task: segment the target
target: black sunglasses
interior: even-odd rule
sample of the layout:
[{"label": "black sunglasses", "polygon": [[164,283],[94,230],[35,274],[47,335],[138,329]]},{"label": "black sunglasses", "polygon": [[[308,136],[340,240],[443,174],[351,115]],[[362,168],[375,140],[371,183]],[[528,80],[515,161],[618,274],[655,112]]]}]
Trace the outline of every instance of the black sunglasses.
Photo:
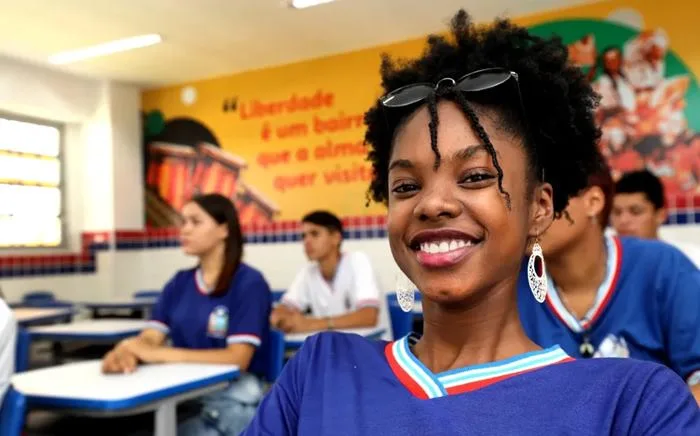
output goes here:
[{"label": "black sunglasses", "polygon": [[456,80],[448,77],[440,79],[435,85],[428,83],[419,83],[407,85],[390,92],[384,96],[380,98],[381,105],[387,108],[402,108],[422,102],[432,93],[437,91],[441,87],[446,85],[451,86],[465,93],[477,92],[491,89],[499,86],[505,83],[512,78],[515,80],[522,107],[522,100],[517,73],[501,68],[486,68],[469,73]]},{"label": "black sunglasses", "polygon": [[[424,101],[431,93],[436,92],[443,86],[451,86],[466,94],[489,90],[502,85],[513,78],[516,85],[521,114],[524,120],[527,118],[519,82],[519,77],[517,73],[503,68],[496,67],[483,69],[468,73],[457,80],[448,77],[440,79],[435,85],[428,83],[419,83],[407,85],[390,92],[379,99],[381,105],[388,109],[397,109],[406,108]],[[525,121],[527,134],[531,135],[529,127]],[[544,180],[544,167],[541,174],[541,180]],[[386,117],[388,111],[384,111]]]}]

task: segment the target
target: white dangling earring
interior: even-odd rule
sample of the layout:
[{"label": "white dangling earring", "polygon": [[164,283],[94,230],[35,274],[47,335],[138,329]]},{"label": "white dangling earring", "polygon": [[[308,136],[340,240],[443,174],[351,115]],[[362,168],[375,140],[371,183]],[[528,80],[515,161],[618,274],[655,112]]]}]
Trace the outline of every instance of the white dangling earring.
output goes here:
[{"label": "white dangling earring", "polygon": [[405,312],[410,312],[413,310],[415,299],[415,285],[403,274],[399,273],[396,283],[396,290],[397,300],[400,308]]},{"label": "white dangling earring", "polygon": [[528,261],[527,274],[529,286],[535,299],[539,303],[543,303],[546,298],[548,287],[547,278],[542,250],[540,245],[537,240],[533,245],[531,254]]}]

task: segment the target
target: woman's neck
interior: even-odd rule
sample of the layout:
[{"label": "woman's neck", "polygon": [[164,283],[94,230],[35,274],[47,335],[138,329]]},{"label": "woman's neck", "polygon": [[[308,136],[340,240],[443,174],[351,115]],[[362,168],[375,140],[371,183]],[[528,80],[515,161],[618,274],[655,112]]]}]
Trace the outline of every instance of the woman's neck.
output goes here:
[{"label": "woman's neck", "polygon": [[605,279],[607,260],[607,251],[605,237],[600,229],[596,227],[585,235],[574,245],[561,253],[549,256],[544,252],[546,268],[557,287],[558,292],[569,295],[580,294],[596,294],[599,287]]},{"label": "woman's neck", "polygon": [[425,300],[423,304],[424,326],[424,334],[414,349],[414,353],[422,363],[434,373],[462,367],[491,362],[500,360],[540,348],[527,337],[519,320],[516,293],[516,278],[473,297],[473,301],[458,306],[448,306]]},{"label": "woman's neck", "polygon": [[223,267],[224,257],[224,250],[222,245],[216,247],[209,252],[201,256],[199,260],[200,268],[202,272],[202,278],[209,289],[213,289],[215,287]]}]

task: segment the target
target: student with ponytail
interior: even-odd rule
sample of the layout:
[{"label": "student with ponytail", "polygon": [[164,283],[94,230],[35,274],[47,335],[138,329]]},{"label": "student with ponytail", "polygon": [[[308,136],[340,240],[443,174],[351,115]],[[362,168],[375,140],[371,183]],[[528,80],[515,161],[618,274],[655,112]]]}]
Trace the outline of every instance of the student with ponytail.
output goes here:
[{"label": "student with ponytail", "polygon": [[[138,337],[124,340],[105,356],[102,369],[107,373],[127,373],[137,370],[138,363],[187,362],[233,364],[240,366],[242,375],[225,391],[209,395],[201,399],[202,410],[199,415],[181,425],[178,434],[193,435],[232,435],[240,433],[252,417],[263,392],[261,377],[265,359],[261,346],[268,334],[271,303],[271,292],[268,284],[260,272],[242,262],[243,238],[236,210],[229,198],[216,194],[196,196],[183,209],[184,223],[181,230],[182,249],[185,253],[198,257],[197,267],[179,271],[166,285],[155,307],[148,327]],[[165,345],[168,337],[172,345]]]}]

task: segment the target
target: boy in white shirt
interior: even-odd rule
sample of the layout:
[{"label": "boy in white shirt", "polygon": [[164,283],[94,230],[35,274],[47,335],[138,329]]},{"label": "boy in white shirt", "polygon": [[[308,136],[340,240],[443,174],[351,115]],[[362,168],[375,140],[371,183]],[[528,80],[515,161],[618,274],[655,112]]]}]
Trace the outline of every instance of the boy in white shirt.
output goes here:
[{"label": "boy in white shirt", "polygon": [[1,405],[5,394],[9,386],[10,378],[14,372],[15,362],[15,353],[17,328],[17,324],[12,312],[3,299],[0,297],[0,405]]},{"label": "boy in white shirt", "polygon": [[[667,215],[664,190],[662,183],[654,174],[647,170],[640,170],[624,174],[616,183],[613,204],[610,221],[617,234],[623,236],[630,236],[647,239],[660,239],[658,233],[660,227],[666,221]],[[664,241],[674,246],[684,253],[691,260],[700,268],[700,247],[694,244],[673,241]]]},{"label": "boy in white shirt", "polygon": [[273,326],[287,332],[302,332],[339,329],[374,327],[380,322],[381,295],[369,257],[360,252],[342,253],[340,249],[342,242],[342,222],[334,215],[325,211],[315,211],[302,218],[302,236],[305,253],[311,262],[299,272],[290,287],[281,299],[281,304],[273,310],[270,320]]}]

